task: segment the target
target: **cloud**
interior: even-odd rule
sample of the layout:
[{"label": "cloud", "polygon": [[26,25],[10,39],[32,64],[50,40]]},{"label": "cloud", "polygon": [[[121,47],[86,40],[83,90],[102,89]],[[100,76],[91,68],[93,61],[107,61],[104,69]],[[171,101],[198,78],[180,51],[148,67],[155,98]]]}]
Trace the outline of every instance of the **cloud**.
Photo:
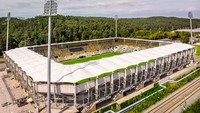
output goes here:
[{"label": "cloud", "polygon": [[[199,6],[200,2],[199,0],[184,0],[184,2],[181,0],[127,0],[57,0],[58,4],[58,13],[61,14],[65,15],[84,16],[102,16],[113,17],[113,15],[117,14],[122,17],[137,17],[156,16],[154,15],[163,16],[178,16],[183,17],[185,16],[184,12],[186,13],[191,10],[195,12],[193,13],[198,13],[200,10]],[[3,10],[0,10],[0,16],[6,15],[9,10],[11,12],[13,16],[18,16],[31,17],[39,15],[43,13],[43,5],[45,1],[46,0],[27,0],[29,1],[21,0],[0,0],[0,8]],[[198,16],[196,17],[200,17],[200,15],[195,14]]]}]

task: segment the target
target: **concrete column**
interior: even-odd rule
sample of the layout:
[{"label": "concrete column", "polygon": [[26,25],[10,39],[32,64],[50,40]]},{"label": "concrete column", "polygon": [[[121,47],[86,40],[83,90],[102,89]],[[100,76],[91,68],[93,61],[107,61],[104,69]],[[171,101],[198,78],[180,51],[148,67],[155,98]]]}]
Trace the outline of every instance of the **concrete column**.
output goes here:
[{"label": "concrete column", "polygon": [[26,76],[26,88],[29,89],[28,80],[28,76]]},{"label": "concrete column", "polygon": [[144,75],[145,73],[144,77],[145,75],[145,81],[147,78],[148,71],[149,65],[148,67],[149,62],[148,61],[145,65],[145,71]]},{"label": "concrete column", "polygon": [[103,80],[104,80],[105,89],[104,96],[108,95],[107,94],[107,89],[106,80],[104,76]]},{"label": "concrete column", "polygon": [[113,88],[114,84],[112,83],[114,82],[113,79],[114,81],[113,74],[112,72],[111,77],[111,95],[113,92]]},{"label": "concrete column", "polygon": [[127,72],[126,73],[127,69],[127,67],[124,71],[124,75],[125,73],[124,77],[124,81],[123,88],[125,89],[126,88],[126,84]]},{"label": "concrete column", "polygon": [[90,92],[89,87],[89,83],[87,81],[87,87],[88,95],[87,99],[88,97],[87,101],[88,99],[88,104],[89,102],[90,94],[89,90]]},{"label": "concrete column", "polygon": [[121,82],[120,77],[121,79],[119,72],[116,74],[118,75],[119,83],[118,90],[120,90],[120,80]]},{"label": "concrete column", "polygon": [[74,93],[74,106],[78,105],[77,104],[77,100],[76,91],[76,84],[74,82],[73,86],[74,84],[74,90],[75,88]]},{"label": "concrete column", "polygon": [[95,84],[95,98],[97,101],[98,97],[98,77],[96,77]]},{"label": "concrete column", "polygon": [[[64,96],[62,94],[62,102],[64,105]],[[75,101],[75,96],[74,95],[74,100]],[[75,103],[76,102],[74,102],[74,107],[75,105]]]},{"label": "concrete column", "polygon": [[130,69],[130,74],[131,76],[130,87],[132,84],[133,75],[131,74],[133,74],[132,69]]}]

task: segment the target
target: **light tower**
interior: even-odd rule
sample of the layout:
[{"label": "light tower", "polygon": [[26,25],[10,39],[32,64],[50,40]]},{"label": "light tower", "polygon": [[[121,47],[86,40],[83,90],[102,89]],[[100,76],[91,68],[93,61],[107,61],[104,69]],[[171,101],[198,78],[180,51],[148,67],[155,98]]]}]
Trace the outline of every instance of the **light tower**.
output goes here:
[{"label": "light tower", "polygon": [[118,22],[117,24],[118,16],[119,15],[115,15],[114,17],[115,21],[115,38],[117,38],[117,34],[118,24],[117,26]]},{"label": "light tower", "polygon": [[8,11],[6,22],[7,20],[7,32],[6,45],[6,51],[8,51],[8,47],[9,37],[9,23],[11,15],[10,11],[9,13]]},{"label": "light tower", "polygon": [[48,24],[48,54],[47,69],[47,113],[51,113],[51,17],[52,15],[56,15],[57,13],[57,4],[56,0],[46,0],[44,6],[44,15],[49,17]]},{"label": "light tower", "polygon": [[188,16],[190,20],[190,27],[191,31],[190,32],[191,36],[190,38],[190,42],[193,46],[193,38],[192,25],[192,21],[193,15],[191,11],[189,11],[188,14]]}]

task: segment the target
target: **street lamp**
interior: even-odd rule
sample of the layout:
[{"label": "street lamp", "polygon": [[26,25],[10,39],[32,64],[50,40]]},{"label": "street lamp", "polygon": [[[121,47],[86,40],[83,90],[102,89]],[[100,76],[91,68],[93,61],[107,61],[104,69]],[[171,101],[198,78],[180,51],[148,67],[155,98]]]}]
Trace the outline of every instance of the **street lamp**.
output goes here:
[{"label": "street lamp", "polygon": [[11,14],[12,13],[8,12],[6,22],[7,20],[7,33],[6,46],[6,51],[8,51],[8,47],[9,37],[9,23]]},{"label": "street lamp", "polygon": [[44,6],[44,15],[48,16],[49,17],[48,24],[48,54],[47,69],[47,91],[48,89],[47,94],[47,112],[50,113],[51,113],[51,17],[52,15],[56,15],[57,13],[57,4],[56,0],[46,0]]},{"label": "street lamp", "polygon": [[117,24],[118,16],[116,15],[114,16],[115,22],[115,38],[117,38],[117,28],[118,30],[117,26],[118,28]]},{"label": "street lamp", "polygon": [[190,20],[190,27],[191,31],[190,32],[191,36],[190,39],[190,43],[193,44],[193,38],[192,25],[192,21],[193,15],[191,11],[189,13],[188,11],[188,16]]}]

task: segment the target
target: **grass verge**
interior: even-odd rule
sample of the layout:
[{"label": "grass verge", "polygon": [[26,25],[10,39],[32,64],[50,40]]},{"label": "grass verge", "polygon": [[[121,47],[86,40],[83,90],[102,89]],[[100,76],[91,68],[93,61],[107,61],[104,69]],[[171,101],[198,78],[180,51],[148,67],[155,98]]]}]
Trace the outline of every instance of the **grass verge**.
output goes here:
[{"label": "grass verge", "polygon": [[195,45],[196,52],[196,56],[199,57],[200,57],[200,45]]},{"label": "grass verge", "polygon": [[3,57],[0,57],[0,63],[4,63],[4,61]]}]

